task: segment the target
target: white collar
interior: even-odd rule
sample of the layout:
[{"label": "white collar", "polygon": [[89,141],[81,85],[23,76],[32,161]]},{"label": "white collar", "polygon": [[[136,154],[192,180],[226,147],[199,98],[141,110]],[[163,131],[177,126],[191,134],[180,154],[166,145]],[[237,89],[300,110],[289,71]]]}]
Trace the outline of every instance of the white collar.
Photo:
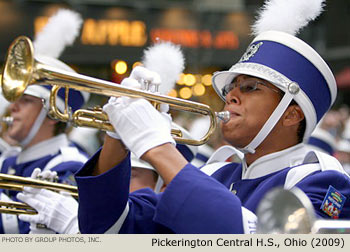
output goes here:
[{"label": "white collar", "polygon": [[0,139],[0,152],[3,152],[11,147],[6,141],[1,138]]},{"label": "white collar", "polygon": [[309,150],[306,147],[303,143],[301,143],[286,149],[263,156],[256,160],[247,168],[247,165],[244,160],[242,163],[242,179],[253,179],[267,175],[271,173],[279,171],[287,167],[295,166],[302,163],[303,159]]},{"label": "white collar", "polygon": [[62,147],[70,145],[66,135],[67,134],[61,134],[59,135],[44,141],[32,146],[29,148],[22,151],[18,156],[16,163],[17,164],[25,163],[31,161],[36,160],[45,156],[50,155],[56,154],[60,149]]}]

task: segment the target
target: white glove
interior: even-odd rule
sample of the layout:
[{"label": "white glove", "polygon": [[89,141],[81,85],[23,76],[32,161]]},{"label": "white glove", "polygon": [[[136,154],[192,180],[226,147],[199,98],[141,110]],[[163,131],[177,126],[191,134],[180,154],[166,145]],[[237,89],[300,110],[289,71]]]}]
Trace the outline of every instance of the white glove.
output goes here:
[{"label": "white glove", "polygon": [[[150,87],[153,86],[159,86],[161,83],[161,79],[160,75],[156,72],[147,69],[147,68],[140,66],[136,66],[132,71],[129,78],[124,79],[121,83],[124,86],[123,81],[128,81],[128,86],[130,85],[132,81],[127,79],[132,79],[137,81],[141,86],[140,88],[144,90],[148,90],[154,93],[154,89],[157,89]],[[147,84],[152,85],[150,86],[146,86]],[[129,87],[133,87],[135,86],[131,86]]]},{"label": "white glove", "polygon": [[130,101],[127,105],[116,98],[115,103],[109,103],[104,106],[104,110],[107,114],[111,123],[118,133],[126,147],[131,151],[139,158],[147,151],[157,146],[167,143],[173,143],[175,146],[175,142],[171,135],[171,118],[169,114],[159,112],[147,101],[143,99],[130,99]]},{"label": "white glove", "polygon": [[47,181],[52,182],[56,181],[58,177],[57,178],[57,173],[56,171],[46,170],[42,172],[40,168],[35,168],[32,173],[31,176],[32,179],[36,179],[43,180]]},{"label": "white glove", "polygon": [[23,214],[18,216],[20,220],[32,223],[39,224],[44,224],[48,228],[53,230],[61,234],[71,234],[79,232],[77,215],[78,213],[78,202],[72,197],[65,192],[59,193],[54,192],[44,189],[39,189],[28,187],[24,187],[24,193],[18,193],[17,196],[18,199],[26,203],[35,209],[39,213],[35,215],[29,215]]},{"label": "white glove", "polygon": [[[145,87],[146,83],[157,86],[158,85],[160,85],[161,81],[160,76],[158,73],[148,70],[148,69],[141,66],[136,66],[132,71],[129,77],[128,78],[124,78],[121,83],[121,86],[133,88],[138,89],[143,89],[147,88]],[[115,97],[111,97],[108,102],[103,108],[103,111],[105,111],[105,106],[108,104],[115,104],[119,99],[118,103],[123,103],[125,107],[126,106],[132,101],[132,99],[127,97],[121,97],[117,98]],[[120,135],[116,132],[107,131],[106,133],[111,137],[120,140]],[[167,112],[168,110],[166,106],[167,105],[162,104],[161,106],[162,110],[160,111],[164,112]]]},{"label": "white glove", "polygon": [[[110,136],[112,138],[120,140],[121,139],[119,135],[116,131],[112,132],[114,131],[107,131],[106,134]],[[108,103],[103,106],[103,110],[105,113],[105,106],[111,103],[115,103],[118,98],[114,97],[110,97],[109,101],[108,102]]]}]

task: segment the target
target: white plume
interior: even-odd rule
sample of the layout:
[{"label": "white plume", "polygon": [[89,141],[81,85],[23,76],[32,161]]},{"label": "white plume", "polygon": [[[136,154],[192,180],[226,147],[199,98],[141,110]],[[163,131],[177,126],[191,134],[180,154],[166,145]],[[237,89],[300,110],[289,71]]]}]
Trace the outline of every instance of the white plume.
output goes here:
[{"label": "white plume", "polygon": [[56,58],[60,58],[59,57],[67,45],[72,45],[76,37],[78,36],[82,21],[81,15],[71,10],[65,9],[60,9],[56,14],[49,18],[48,22],[45,26],[40,33],[38,33],[33,44],[34,44],[35,54],[38,55],[43,55]]},{"label": "white plume", "polygon": [[184,64],[185,60],[182,52],[180,46],[174,44],[170,42],[161,41],[148,48],[144,51],[144,55],[142,61],[143,65],[149,70],[157,72],[160,76],[162,82],[159,88],[159,92],[162,94],[168,94],[171,89],[175,86],[176,82],[179,78],[184,69]]},{"label": "white plume", "polygon": [[259,11],[257,19],[255,23],[252,27],[253,33],[254,35],[258,35],[265,31],[272,30],[285,32],[290,34],[295,35],[305,26],[311,21],[315,19],[323,10],[325,0],[267,0],[261,10]]}]

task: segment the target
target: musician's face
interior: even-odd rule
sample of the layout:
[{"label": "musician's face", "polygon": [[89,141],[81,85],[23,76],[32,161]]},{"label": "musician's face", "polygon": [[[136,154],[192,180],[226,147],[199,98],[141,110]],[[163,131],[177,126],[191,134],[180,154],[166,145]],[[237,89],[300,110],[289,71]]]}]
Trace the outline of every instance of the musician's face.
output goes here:
[{"label": "musician's face", "polygon": [[133,167],[132,166],[131,173],[130,188],[130,192],[145,188],[149,188],[154,189],[157,181],[157,177],[156,173],[152,170],[148,169]]},{"label": "musician's face", "polygon": [[264,80],[246,75],[239,75],[234,79],[234,83],[231,87],[227,89],[226,102],[224,109],[229,111],[231,115],[231,119],[226,123],[221,125],[223,136],[227,142],[236,147],[242,148],[249,144],[261,129],[278,104],[281,98],[281,94],[277,87],[274,86],[270,83]]},{"label": "musician's face", "polygon": [[8,131],[8,135],[12,138],[17,141],[23,141],[28,134],[38,115],[42,107],[42,103],[41,99],[33,96],[27,95],[23,95],[19,100],[11,104],[10,105],[10,112],[13,119],[13,124],[9,127]]}]

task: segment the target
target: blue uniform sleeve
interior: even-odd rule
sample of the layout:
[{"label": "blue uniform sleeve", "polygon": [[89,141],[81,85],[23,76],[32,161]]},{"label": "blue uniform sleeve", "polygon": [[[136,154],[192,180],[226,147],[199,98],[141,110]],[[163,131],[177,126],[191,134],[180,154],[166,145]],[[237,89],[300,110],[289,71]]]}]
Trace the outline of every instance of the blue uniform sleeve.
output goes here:
[{"label": "blue uniform sleeve", "polygon": [[79,193],[79,208],[78,213],[79,225],[81,233],[105,233],[106,231],[114,233],[173,233],[169,229],[153,221],[155,211],[155,207],[158,201],[159,195],[155,194],[153,190],[149,189],[142,189],[134,192],[129,195],[130,169],[130,158],[129,156],[118,165],[107,172],[98,176],[90,176],[98,158],[100,152],[97,152],[76,175]]},{"label": "blue uniform sleeve", "polygon": [[173,233],[173,231],[162,225],[154,221],[155,209],[158,201],[161,194],[157,194],[149,188],[145,188],[136,191],[130,194],[129,199],[129,213],[119,233],[149,234]]},{"label": "blue uniform sleeve", "polygon": [[72,185],[76,185],[76,182],[74,178],[74,174],[84,165],[82,162],[76,161],[70,161],[66,162],[63,162],[51,169],[52,171],[56,171],[59,179],[58,183],[63,183]]},{"label": "blue uniform sleeve", "polygon": [[345,197],[343,204],[340,210],[339,219],[350,219],[350,179],[345,175],[339,172],[331,170],[325,171],[319,171],[312,174],[308,176],[301,181],[295,185],[305,192],[313,204],[316,215],[320,218],[332,218],[331,213],[327,214],[323,209],[323,202],[329,195],[330,185],[340,194]]},{"label": "blue uniform sleeve", "polygon": [[78,186],[79,196],[79,206],[78,215],[79,225],[81,233],[105,233],[112,225],[116,223],[124,211],[127,205],[129,194],[130,172],[130,157],[125,158],[119,165],[101,175],[95,176],[91,176],[91,172],[95,166],[100,154],[100,150],[76,173],[75,178]]},{"label": "blue uniform sleeve", "polygon": [[223,185],[213,178],[205,174],[191,164],[187,164],[176,176],[167,187],[159,201],[156,210],[155,221],[171,229],[176,233],[243,233],[242,214],[241,203],[238,197],[234,195]]}]

